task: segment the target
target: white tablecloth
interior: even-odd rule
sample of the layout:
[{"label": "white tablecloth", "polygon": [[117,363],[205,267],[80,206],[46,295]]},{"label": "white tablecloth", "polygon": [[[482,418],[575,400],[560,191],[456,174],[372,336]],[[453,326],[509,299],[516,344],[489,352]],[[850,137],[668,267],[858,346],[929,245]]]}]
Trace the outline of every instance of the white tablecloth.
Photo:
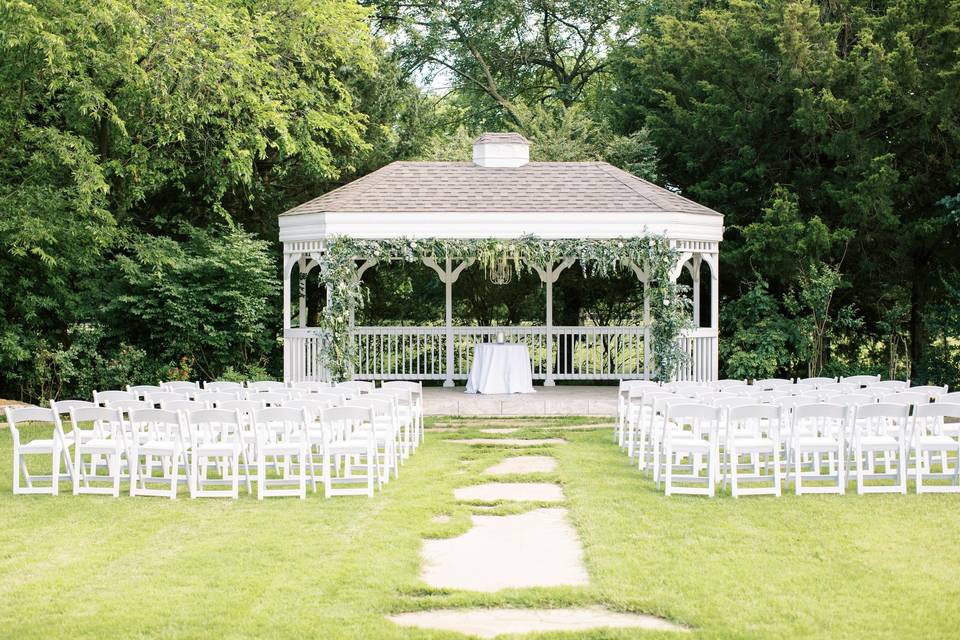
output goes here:
[{"label": "white tablecloth", "polygon": [[524,393],[534,393],[532,382],[532,374],[527,346],[523,344],[512,344],[482,343],[475,346],[472,364],[466,387],[466,393],[497,394]]}]

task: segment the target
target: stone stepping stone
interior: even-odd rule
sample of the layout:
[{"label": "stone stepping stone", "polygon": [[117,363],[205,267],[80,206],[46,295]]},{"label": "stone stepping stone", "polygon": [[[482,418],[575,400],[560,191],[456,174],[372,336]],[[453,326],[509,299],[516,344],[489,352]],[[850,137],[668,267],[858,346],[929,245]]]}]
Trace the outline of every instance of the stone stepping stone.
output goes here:
[{"label": "stone stepping stone", "polygon": [[517,432],[520,428],[488,428],[484,429],[480,429],[478,432],[488,434],[501,434],[505,435]]},{"label": "stone stepping stone", "polygon": [[557,460],[549,456],[517,456],[504,459],[499,463],[484,470],[483,474],[494,475],[502,475],[535,473],[549,473],[555,471],[557,464]]},{"label": "stone stepping stone", "polygon": [[493,638],[502,634],[516,634],[554,632],[582,632],[602,628],[632,628],[663,631],[688,632],[688,628],[654,616],[613,612],[599,607],[582,607],[559,609],[525,609],[503,608],[451,609],[429,610],[399,614],[387,617],[399,626],[457,632],[483,638]]},{"label": "stone stepping stone", "polygon": [[537,446],[559,444],[567,444],[566,440],[559,438],[529,439],[508,438],[474,438],[470,439],[448,439],[443,442],[473,445],[496,445],[520,447],[527,446]]},{"label": "stone stepping stone", "polygon": [[431,587],[486,592],[494,592],[502,589],[574,585],[588,585],[589,578],[583,562],[583,552],[576,531],[569,522],[565,508],[540,508],[523,514],[507,516],[471,515],[473,528],[463,535],[454,538],[423,541],[421,579]]},{"label": "stone stepping stone", "polygon": [[493,502],[504,500],[509,501],[561,502],[565,499],[561,486],[553,483],[508,483],[493,482],[482,484],[456,488],[453,494],[458,501],[470,501]]}]

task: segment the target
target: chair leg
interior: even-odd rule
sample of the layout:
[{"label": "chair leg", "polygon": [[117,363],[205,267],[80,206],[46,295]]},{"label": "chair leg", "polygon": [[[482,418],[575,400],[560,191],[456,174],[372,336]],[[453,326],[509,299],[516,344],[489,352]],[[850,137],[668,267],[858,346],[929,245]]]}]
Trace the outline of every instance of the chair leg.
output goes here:
[{"label": "chair leg", "polygon": [[77,463],[75,469],[76,467],[77,472],[74,476],[73,481],[73,495],[79,495],[80,491],[81,475],[85,478],[86,472],[83,466],[82,453],[77,450],[75,459]]},{"label": "chair leg", "polygon": [[257,496],[258,500],[263,500],[266,481],[266,458],[262,453],[257,456],[257,467],[256,471],[257,477]]},{"label": "chair leg", "polygon": [[731,444],[726,453],[727,459],[727,463],[725,467],[725,472],[723,486],[726,487],[728,477],[729,477],[731,489],[731,494],[733,498],[739,498],[738,487],[738,458],[735,447]]},{"label": "chair leg", "polygon": [[665,445],[663,454],[666,462],[665,475],[665,495],[667,496],[671,495],[672,483],[673,453],[672,449],[669,445]]},{"label": "chair leg", "polygon": [[13,493],[15,494],[19,493],[20,487],[20,463],[22,457],[19,448],[15,448],[13,455]]},{"label": "chair leg", "polygon": [[114,462],[113,466],[114,470],[113,479],[113,496],[118,498],[120,495],[121,467],[121,455],[119,451],[111,455]]},{"label": "chair leg", "polygon": [[306,500],[306,484],[307,460],[308,448],[301,451],[299,462],[299,496],[301,500]]},{"label": "chair leg", "polygon": [[51,493],[53,496],[57,496],[59,491],[59,482],[61,461],[60,458],[61,454],[60,449],[56,446],[54,446],[52,461],[51,486]]}]

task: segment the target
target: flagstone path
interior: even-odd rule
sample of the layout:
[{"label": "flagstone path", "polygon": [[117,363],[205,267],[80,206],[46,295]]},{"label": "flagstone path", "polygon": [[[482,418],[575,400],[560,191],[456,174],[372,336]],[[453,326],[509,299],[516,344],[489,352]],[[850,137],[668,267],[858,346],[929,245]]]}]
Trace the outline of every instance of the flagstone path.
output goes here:
[{"label": "flagstone path", "polygon": [[537,473],[549,473],[556,470],[557,463],[555,458],[548,456],[517,456],[507,458],[495,465],[486,469],[483,473],[487,475],[503,475]]},{"label": "flagstone path", "polygon": [[560,486],[552,483],[537,483],[533,482],[515,483],[506,483],[493,482],[457,488],[454,492],[456,500],[467,501],[496,502],[501,500],[512,501],[555,502],[562,502],[565,498]]},{"label": "flagstone path", "polygon": [[525,439],[515,438],[474,438],[470,439],[447,439],[443,442],[451,443],[473,445],[495,445],[515,447],[526,447],[561,444],[567,444],[566,440],[559,438]]},{"label": "flagstone path", "polygon": [[568,632],[585,631],[598,628],[635,628],[664,631],[689,631],[685,628],[654,616],[612,612],[599,607],[584,607],[563,609],[515,609],[511,608],[491,609],[444,609],[406,613],[390,616],[390,620],[402,626],[452,631],[484,638],[492,638],[504,634],[540,633],[554,631]]},{"label": "flagstone path", "polygon": [[[431,587],[486,592],[537,587],[586,586],[590,580],[584,564],[584,551],[576,531],[570,523],[566,507],[537,508],[517,515],[471,515],[472,528],[458,537],[424,540],[421,579]],[[478,609],[443,609],[419,611],[388,616],[390,620],[401,626],[457,632],[483,638],[493,638],[499,635],[557,631],[579,632],[600,628],[636,628],[666,631],[686,631],[690,629],[653,616],[611,612],[599,606],[549,609],[490,608]],[[562,502],[566,499],[560,485],[548,482],[489,482],[456,488],[454,493],[456,500],[474,502],[524,501],[529,502]],[[549,473],[555,471],[558,462],[552,456],[519,456],[507,457],[482,472],[486,475]],[[488,439],[445,440],[465,444],[490,444],[517,447],[567,443],[562,439]],[[433,522],[443,522],[443,516],[435,516]],[[476,505],[472,507],[475,512],[485,507]],[[511,430],[487,430],[498,433]]]}]

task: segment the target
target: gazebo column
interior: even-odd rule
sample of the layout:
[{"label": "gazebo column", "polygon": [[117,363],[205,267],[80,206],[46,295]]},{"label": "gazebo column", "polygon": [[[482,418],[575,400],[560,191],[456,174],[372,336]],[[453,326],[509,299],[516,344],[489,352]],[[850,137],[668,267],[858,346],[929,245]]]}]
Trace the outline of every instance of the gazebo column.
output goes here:
[{"label": "gazebo column", "polygon": [[445,286],[445,328],[446,338],[444,378],[443,387],[454,387],[455,383],[453,378],[454,368],[454,338],[452,320],[452,285],[456,282],[463,270],[473,264],[475,258],[464,259],[454,268],[452,258],[446,257],[442,268],[433,257],[424,257],[423,263],[436,271]]},{"label": "gazebo column", "polygon": [[288,333],[292,326],[292,312],[291,305],[292,285],[291,280],[293,267],[301,258],[302,253],[289,253],[284,255],[283,264],[283,307],[282,330],[284,349],[284,381],[291,381],[295,373],[292,369],[297,355],[292,353]]},{"label": "gazebo column", "polygon": [[694,255],[686,266],[691,275],[692,283],[692,300],[693,322],[695,327],[700,328],[701,310],[701,275],[700,277],[702,259],[702,255],[698,253]]},{"label": "gazebo column", "polygon": [[651,374],[651,360],[652,346],[650,328],[650,315],[649,274],[645,267],[642,267],[629,260],[628,264],[643,286],[643,371],[644,379],[650,380]]},{"label": "gazebo column", "polygon": [[719,379],[719,288],[719,258],[718,254],[704,254],[703,259],[708,264],[710,271],[710,326],[714,333],[711,368],[713,380]]},{"label": "gazebo column", "polygon": [[309,262],[307,257],[301,256],[298,261],[299,271],[299,288],[298,325],[300,329],[306,327],[307,312],[306,295],[306,276],[309,271]]},{"label": "gazebo column", "polygon": [[566,258],[556,265],[552,261],[545,266],[532,265],[539,275],[541,280],[546,285],[545,318],[545,348],[546,354],[544,386],[555,386],[554,373],[554,342],[553,319],[553,286],[562,272],[574,262],[574,258]]}]

